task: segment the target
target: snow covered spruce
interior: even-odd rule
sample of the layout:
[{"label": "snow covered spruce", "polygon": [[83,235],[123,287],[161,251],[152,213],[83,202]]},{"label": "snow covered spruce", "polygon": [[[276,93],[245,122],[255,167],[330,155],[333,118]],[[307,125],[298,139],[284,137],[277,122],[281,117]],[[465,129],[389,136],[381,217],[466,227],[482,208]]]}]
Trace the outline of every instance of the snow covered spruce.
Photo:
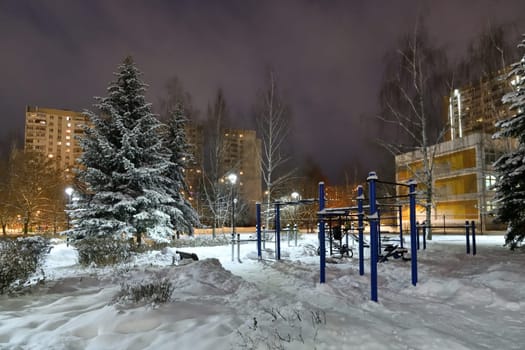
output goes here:
[{"label": "snow covered spruce", "polygon": [[[496,184],[496,201],[498,210],[497,215],[501,221],[508,224],[506,243],[512,249],[519,247],[525,238],[525,53],[520,60],[512,65],[512,69],[508,76],[514,87],[514,91],[505,95],[502,100],[514,113],[512,117],[497,122],[496,127],[500,128],[492,137],[503,139],[516,139],[518,144],[514,151],[503,155],[493,164],[498,174],[498,180]],[[525,50],[525,38],[518,47]]]},{"label": "snow covered spruce", "polygon": [[183,168],[186,157],[183,108],[179,107],[171,112],[172,117],[165,126],[151,113],[151,105],[145,101],[144,94],[147,86],[139,79],[140,74],[131,57],[127,57],[115,73],[116,79],[108,85],[108,96],[96,98],[95,112],[87,111],[91,125],[85,126],[85,137],[80,138],[80,144],[83,149],[83,153],[80,159],[81,166],[78,172],[77,198],[70,206],[68,213],[72,219],[72,227],[67,234],[74,239],[95,237],[120,240],[134,238],[139,245],[145,236],[157,242],[168,242],[176,230],[187,230],[198,223],[197,215],[182,194],[185,187]]}]

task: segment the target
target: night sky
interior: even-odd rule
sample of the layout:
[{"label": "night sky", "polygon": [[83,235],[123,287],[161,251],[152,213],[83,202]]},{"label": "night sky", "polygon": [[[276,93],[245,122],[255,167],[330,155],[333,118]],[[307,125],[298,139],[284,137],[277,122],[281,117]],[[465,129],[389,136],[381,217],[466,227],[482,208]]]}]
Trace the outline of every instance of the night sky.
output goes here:
[{"label": "night sky", "polygon": [[94,97],[103,95],[113,72],[126,55],[133,55],[146,83],[150,85],[148,100],[155,104],[165,92],[164,87],[168,79],[177,76],[194,99],[196,107],[204,112],[220,86],[223,90],[232,116],[239,127],[250,127],[252,106],[263,83],[265,67],[271,65],[275,68],[286,98],[292,108],[294,121],[290,142],[296,154],[310,156],[321,165],[333,183],[341,182],[343,171],[358,163],[360,168],[374,170],[384,162],[385,156],[374,144],[378,107],[377,96],[381,79],[384,53],[394,48],[400,35],[412,28],[418,13],[423,15],[430,34],[437,44],[447,48],[451,61],[463,55],[469,42],[489,23],[514,23],[515,32],[525,33],[525,0],[357,1],[253,1],[190,1],[144,1],[0,0],[0,138],[4,146],[15,135],[22,139],[26,105],[78,110],[91,109]]}]

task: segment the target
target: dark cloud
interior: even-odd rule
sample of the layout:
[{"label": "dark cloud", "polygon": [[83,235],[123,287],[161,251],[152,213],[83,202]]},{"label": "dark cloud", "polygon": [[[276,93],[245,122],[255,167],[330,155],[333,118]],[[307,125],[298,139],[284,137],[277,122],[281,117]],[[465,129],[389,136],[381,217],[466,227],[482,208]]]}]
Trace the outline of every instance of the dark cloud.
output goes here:
[{"label": "dark cloud", "polygon": [[25,104],[80,110],[91,107],[94,95],[102,95],[118,63],[128,54],[132,54],[150,87],[149,98],[154,104],[161,95],[164,85],[169,78],[176,75],[193,96],[198,107],[204,110],[218,88],[223,87],[232,112],[242,126],[247,125],[255,97],[262,84],[265,67],[271,64],[277,71],[285,93],[294,111],[294,130],[290,140],[297,152],[312,154],[332,180],[336,182],[342,166],[355,162],[371,168],[377,166],[384,158],[371,152],[375,125],[374,116],[377,110],[377,94],[381,77],[383,54],[394,47],[399,35],[412,27],[417,14],[423,14],[430,34],[437,44],[447,47],[452,58],[460,57],[469,41],[488,23],[515,22],[516,31],[525,31],[524,20],[518,17],[525,12],[525,0],[403,1],[239,1],[123,1],[43,1],[5,0],[0,3],[0,136],[3,140],[10,134],[23,132]]}]

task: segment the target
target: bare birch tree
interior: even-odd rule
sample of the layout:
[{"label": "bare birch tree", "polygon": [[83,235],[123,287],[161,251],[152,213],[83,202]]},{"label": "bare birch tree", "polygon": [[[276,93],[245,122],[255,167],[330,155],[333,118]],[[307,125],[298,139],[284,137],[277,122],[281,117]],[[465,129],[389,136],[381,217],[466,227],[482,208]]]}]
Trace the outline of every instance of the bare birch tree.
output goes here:
[{"label": "bare birch tree", "polygon": [[266,215],[266,227],[269,226],[272,199],[276,189],[289,179],[292,173],[285,170],[284,167],[289,158],[284,146],[290,131],[291,112],[283,97],[279,88],[276,73],[272,68],[267,71],[266,84],[260,93],[256,105],[256,112],[255,116],[258,134],[261,139],[262,146],[260,157],[261,171],[263,179],[263,185],[265,188],[265,196],[267,208]]},{"label": "bare birch tree", "polygon": [[227,175],[226,171],[232,171],[235,169],[224,169],[223,161],[227,151],[224,133],[228,120],[228,112],[226,102],[222,91],[219,88],[213,105],[208,106],[205,133],[206,135],[205,140],[204,171],[202,172],[203,180],[203,196],[204,204],[212,220],[212,233],[215,238],[217,227],[223,227],[227,220],[230,209],[231,199],[234,194],[232,185],[227,183]]},{"label": "bare birch tree", "polygon": [[[420,151],[422,155],[422,169],[412,169],[414,178],[423,186],[423,199],[426,215],[426,222],[430,226],[433,195],[433,162],[436,148],[430,147],[437,143],[443,136],[446,130],[440,123],[442,99],[449,92],[448,81],[448,64],[444,50],[431,45],[423,25],[417,22],[412,33],[403,36],[398,49],[386,56],[386,66],[380,96],[382,112],[379,118],[386,123],[391,124],[392,136],[398,139],[390,138],[388,142],[382,142],[383,146],[394,155],[412,151]],[[430,228],[427,232],[429,240],[433,237]]]}]

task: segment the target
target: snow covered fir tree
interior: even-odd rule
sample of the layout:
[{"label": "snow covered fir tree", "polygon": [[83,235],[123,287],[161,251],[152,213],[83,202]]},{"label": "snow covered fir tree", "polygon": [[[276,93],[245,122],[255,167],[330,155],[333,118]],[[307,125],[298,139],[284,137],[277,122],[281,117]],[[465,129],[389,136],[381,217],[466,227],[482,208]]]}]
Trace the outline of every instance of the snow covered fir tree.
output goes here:
[{"label": "snow covered fir tree", "polygon": [[177,102],[174,107],[170,107],[168,111],[169,118],[166,127],[165,138],[166,146],[171,153],[168,169],[168,176],[174,184],[168,188],[168,193],[174,198],[176,207],[179,209],[176,216],[171,217],[171,223],[176,231],[181,231],[192,232],[192,228],[199,223],[198,215],[189,202],[184,194],[189,194],[189,190],[185,176],[185,170],[192,159],[192,156],[189,151],[189,145],[186,136],[185,127],[187,120],[184,106],[181,102]]},{"label": "snow covered fir tree", "polygon": [[185,145],[176,146],[176,142],[185,142],[185,138],[176,132],[176,138],[169,141],[165,139],[170,136],[163,131],[163,125],[151,111],[151,105],[145,101],[146,85],[139,79],[141,74],[134,64],[132,57],[127,57],[115,72],[116,80],[108,85],[106,97],[98,97],[94,106],[96,112],[87,111],[91,125],[85,127],[85,136],[79,140],[84,152],[80,159],[80,169],[77,174],[79,198],[72,204],[69,214],[72,219],[72,228],[68,233],[73,237],[135,238],[139,245],[143,236],[158,241],[168,241],[178,227],[192,225],[196,220],[196,214],[180,192],[184,187],[183,164],[170,161],[185,156],[176,149]]},{"label": "snow covered fir tree", "polygon": [[[498,131],[494,134],[494,138],[511,138],[517,140],[518,145],[514,150],[501,156],[494,164],[498,177],[496,184],[496,201],[498,208],[497,214],[499,219],[507,224],[506,243],[512,249],[520,247],[525,237],[525,53],[523,58],[512,65],[509,77],[514,88],[513,92],[506,94],[503,98],[503,103],[507,104],[512,112],[512,117],[500,121],[496,123]],[[525,50],[525,35],[518,47]]]}]

